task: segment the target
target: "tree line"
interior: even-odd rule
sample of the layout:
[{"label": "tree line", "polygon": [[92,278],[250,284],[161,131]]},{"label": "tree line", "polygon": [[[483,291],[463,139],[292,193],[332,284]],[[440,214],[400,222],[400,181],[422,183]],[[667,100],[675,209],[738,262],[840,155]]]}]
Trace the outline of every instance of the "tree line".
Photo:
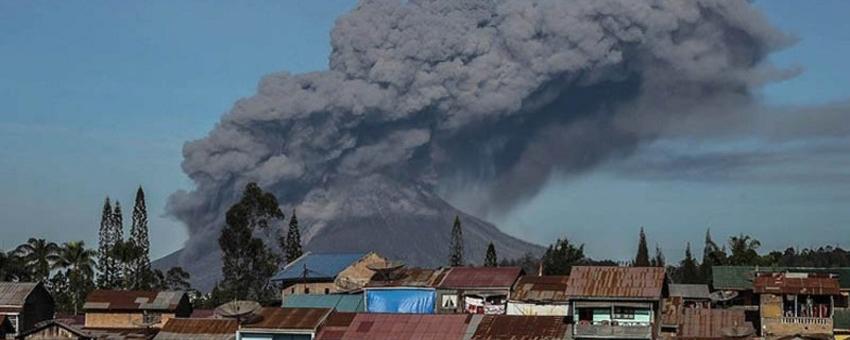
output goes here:
[{"label": "tree line", "polygon": [[31,238],[25,243],[8,252],[0,252],[0,281],[41,282],[52,292],[59,312],[76,314],[80,311],[87,295],[94,289],[175,290],[191,290],[189,274],[179,267],[172,268],[165,272],[151,269],[149,252],[150,248],[147,212],[144,191],[140,186],[136,193],[129,238],[123,239],[123,215],[119,201],[112,202],[107,196],[103,206],[99,234],[99,244],[97,250],[89,248],[84,241],[69,241],[60,245],[41,238]]}]

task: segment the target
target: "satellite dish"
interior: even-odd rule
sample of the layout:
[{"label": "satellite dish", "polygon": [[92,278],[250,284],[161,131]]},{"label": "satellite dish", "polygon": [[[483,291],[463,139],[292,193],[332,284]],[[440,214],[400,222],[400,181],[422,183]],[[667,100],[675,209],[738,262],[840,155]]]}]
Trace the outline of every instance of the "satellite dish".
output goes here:
[{"label": "satellite dish", "polygon": [[378,276],[380,278],[387,281],[392,279],[394,273],[406,265],[402,262],[388,261],[387,262],[372,264],[367,266],[367,268],[375,272]]},{"label": "satellite dish", "polygon": [[215,309],[215,314],[226,319],[235,319],[240,324],[254,321],[257,317],[256,313],[261,307],[260,303],[253,301],[247,301],[241,300],[239,301],[234,301],[221,305]]},{"label": "satellite dish", "polygon": [[738,292],[736,291],[716,291],[709,294],[712,301],[717,302],[723,302],[731,300],[738,296]]}]

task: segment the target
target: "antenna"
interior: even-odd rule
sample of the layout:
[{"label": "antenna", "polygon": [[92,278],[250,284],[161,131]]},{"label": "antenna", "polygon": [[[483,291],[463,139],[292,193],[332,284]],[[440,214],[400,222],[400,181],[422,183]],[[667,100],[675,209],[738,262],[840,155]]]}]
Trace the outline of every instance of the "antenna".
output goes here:
[{"label": "antenna", "polygon": [[223,318],[230,319],[235,319],[240,324],[252,321],[256,318],[255,314],[261,307],[259,303],[254,301],[237,300],[221,305],[215,309],[215,314]]}]

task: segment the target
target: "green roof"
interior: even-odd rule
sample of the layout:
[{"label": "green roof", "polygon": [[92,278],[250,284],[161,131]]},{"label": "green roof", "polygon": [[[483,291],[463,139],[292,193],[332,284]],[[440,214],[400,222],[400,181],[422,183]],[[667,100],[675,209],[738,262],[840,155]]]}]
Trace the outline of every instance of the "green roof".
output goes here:
[{"label": "green roof", "polygon": [[297,294],[284,296],[282,307],[299,308],[333,308],[340,312],[365,312],[364,303],[362,294],[336,294],[320,295]]},{"label": "green roof", "polygon": [[837,273],[841,289],[850,289],[850,267],[824,268],[802,267],[782,267],[778,266],[774,267],[738,266],[714,266],[712,269],[712,285],[714,289],[725,290],[749,290],[753,288],[752,283],[756,269],[760,272],[800,272],[823,273]]}]

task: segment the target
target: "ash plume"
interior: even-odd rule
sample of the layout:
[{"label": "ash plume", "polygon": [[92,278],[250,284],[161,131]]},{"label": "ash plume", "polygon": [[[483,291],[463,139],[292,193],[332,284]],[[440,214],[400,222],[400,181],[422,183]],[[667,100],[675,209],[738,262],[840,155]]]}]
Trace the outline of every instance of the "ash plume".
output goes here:
[{"label": "ash plume", "polygon": [[[791,75],[764,62],[767,55],[792,41],[774,28],[745,0],[577,0],[573,1],[493,0],[363,0],[352,11],[338,19],[331,35],[332,50],[327,71],[300,74],[276,73],[263,78],[254,96],[238,101],[206,137],[185,144],[183,170],[195,182],[195,190],[175,192],[169,199],[168,212],[186,223],[191,236],[183,256],[188,259],[216,248],[225,210],[237,199],[246,183],[253,182],[274,193],[287,208],[298,207],[299,217],[308,221],[307,242],[338,214],[376,214],[369,202],[357,199],[366,183],[379,183],[367,187],[413,190],[448,198],[476,188],[475,214],[509,210],[514,205],[537,194],[551,176],[581,173],[608,159],[627,156],[643,143],[654,140],[668,122],[750,104],[755,88]],[[393,209],[428,214],[427,208],[400,200]]]}]

